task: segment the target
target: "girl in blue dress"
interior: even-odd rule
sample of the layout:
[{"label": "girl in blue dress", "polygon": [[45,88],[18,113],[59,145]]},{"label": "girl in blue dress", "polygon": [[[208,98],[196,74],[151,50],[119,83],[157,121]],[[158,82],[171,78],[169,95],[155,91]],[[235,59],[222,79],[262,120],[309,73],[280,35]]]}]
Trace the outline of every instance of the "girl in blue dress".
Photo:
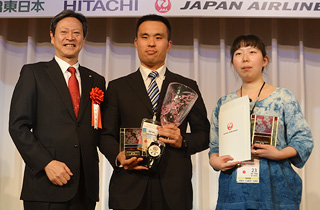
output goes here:
[{"label": "girl in blue dress", "polygon": [[[269,59],[266,52],[264,43],[255,35],[242,35],[235,39],[231,48],[232,65],[242,81],[242,86],[236,91],[220,98],[212,115],[210,137],[210,152],[209,150],[210,164],[214,170],[221,171],[219,179],[219,191],[216,210],[245,210],[249,209],[278,210],[298,210],[301,202],[302,182],[298,174],[293,170],[292,165],[302,169],[310,155],[313,147],[313,141],[310,129],[302,113],[298,102],[294,95],[288,90],[284,88],[280,88],[264,82],[262,74],[264,68],[268,63]],[[251,148],[251,154],[258,164],[258,183],[240,182],[237,177],[237,173],[241,173],[242,163],[238,161],[230,162],[234,158],[229,155],[219,156],[219,112],[222,104],[246,95],[250,98],[250,104],[251,114],[258,115],[273,116],[278,118],[278,128],[276,146],[264,144],[253,144]]]}]

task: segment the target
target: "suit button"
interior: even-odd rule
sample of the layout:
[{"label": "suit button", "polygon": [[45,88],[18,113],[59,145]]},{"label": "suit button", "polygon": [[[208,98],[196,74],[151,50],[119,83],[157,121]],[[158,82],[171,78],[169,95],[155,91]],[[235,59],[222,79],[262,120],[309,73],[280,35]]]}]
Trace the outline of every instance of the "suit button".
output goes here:
[{"label": "suit button", "polygon": [[78,148],[78,145],[74,145],[74,148]]},{"label": "suit button", "polygon": [[77,123],[77,126],[80,127],[80,123]]}]

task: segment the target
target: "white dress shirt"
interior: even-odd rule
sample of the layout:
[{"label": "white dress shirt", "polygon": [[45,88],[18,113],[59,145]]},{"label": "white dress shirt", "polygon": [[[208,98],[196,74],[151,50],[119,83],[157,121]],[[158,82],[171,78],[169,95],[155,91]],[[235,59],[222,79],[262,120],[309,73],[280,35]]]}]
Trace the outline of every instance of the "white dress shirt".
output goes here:
[{"label": "white dress shirt", "polygon": [[[151,81],[151,78],[147,76],[153,71],[144,66],[140,66],[139,70],[140,70],[142,76],[146,87],[146,90],[148,90],[148,87]],[[164,65],[162,66],[156,70],[160,76],[156,77],[156,82],[160,92],[161,90],[162,84],[165,78],[166,66]]]},{"label": "white dress shirt", "polygon": [[55,55],[55,59],[60,67],[61,70],[64,76],[67,85],[68,87],[68,83],[70,76],[71,78],[71,74],[68,70],[69,67],[71,66],[75,68],[76,70],[75,75],[78,81],[79,87],[80,97],[81,95],[81,79],[79,69],[79,63],[77,62],[76,64],[72,65],[69,64],[63,60],[56,56]]}]

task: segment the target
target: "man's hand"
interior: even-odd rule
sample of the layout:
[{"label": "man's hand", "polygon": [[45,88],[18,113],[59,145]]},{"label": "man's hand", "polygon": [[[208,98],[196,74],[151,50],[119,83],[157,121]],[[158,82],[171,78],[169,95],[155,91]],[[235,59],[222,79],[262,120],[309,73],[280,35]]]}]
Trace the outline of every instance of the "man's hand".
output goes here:
[{"label": "man's hand", "polygon": [[127,170],[148,170],[148,168],[143,166],[137,165],[144,159],[140,157],[141,158],[133,157],[129,159],[126,159],[125,152],[123,151],[118,154],[117,159],[126,171]]},{"label": "man's hand", "polygon": [[56,185],[62,186],[68,182],[73,174],[70,169],[69,169],[65,163],[56,160],[52,160],[51,162],[47,164],[44,169],[46,173],[47,176],[52,183]]},{"label": "man's hand", "polygon": [[158,139],[161,141],[168,144],[172,147],[177,148],[181,148],[183,140],[183,138],[181,135],[180,130],[176,125],[172,124],[168,124],[163,126],[162,127],[158,126],[158,133],[160,136],[164,136],[168,138],[168,139],[161,137]]}]

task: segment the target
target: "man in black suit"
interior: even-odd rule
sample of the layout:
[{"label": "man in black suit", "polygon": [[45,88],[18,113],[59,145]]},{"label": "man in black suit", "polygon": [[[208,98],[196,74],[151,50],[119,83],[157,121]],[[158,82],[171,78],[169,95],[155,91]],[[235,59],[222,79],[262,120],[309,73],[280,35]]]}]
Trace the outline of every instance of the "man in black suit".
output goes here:
[{"label": "man in black suit", "polygon": [[[51,20],[50,31],[51,42],[55,49],[55,57],[51,61],[24,65],[22,69],[12,97],[10,112],[9,127],[10,134],[15,144],[26,164],[21,195],[26,210],[51,210],[55,209],[64,210],[80,210],[84,209],[93,210],[98,200],[99,188],[99,177],[97,148],[99,137],[99,130],[91,126],[92,114],[92,101],[89,96],[93,88],[100,88],[102,94],[105,90],[105,79],[101,76],[89,69],[79,65],[78,60],[78,55],[85,43],[87,32],[87,20],[83,15],[66,9]],[[76,89],[74,94],[70,88],[72,83]]]},{"label": "man in black suit", "polygon": [[[205,106],[196,82],[192,80],[171,72],[165,67],[165,58],[172,45],[171,37],[171,28],[168,20],[162,16],[154,15],[147,15],[139,19],[136,28],[136,38],[134,42],[141,62],[140,68],[136,72],[110,82],[106,92],[106,102],[104,124],[106,129],[102,134],[102,144],[107,144],[103,151],[114,169],[109,188],[109,207],[113,209],[176,210],[192,209],[192,186],[191,182],[192,170],[191,155],[208,148],[209,140],[209,123]],[[172,82],[178,82],[189,86],[200,95],[186,118],[179,127],[171,124],[158,128],[158,134],[167,138],[158,138],[166,144],[165,151],[157,171],[152,171],[141,165],[142,158],[133,157],[126,160],[124,153],[119,151],[119,128],[135,128],[140,127],[143,118],[153,119],[154,113],[159,121],[162,104],[168,85]],[[155,79],[160,92],[158,104],[158,109],[154,112],[152,105],[147,93],[148,86],[151,81],[147,74],[156,71],[159,76]],[[188,123],[192,133],[186,133]]]}]

